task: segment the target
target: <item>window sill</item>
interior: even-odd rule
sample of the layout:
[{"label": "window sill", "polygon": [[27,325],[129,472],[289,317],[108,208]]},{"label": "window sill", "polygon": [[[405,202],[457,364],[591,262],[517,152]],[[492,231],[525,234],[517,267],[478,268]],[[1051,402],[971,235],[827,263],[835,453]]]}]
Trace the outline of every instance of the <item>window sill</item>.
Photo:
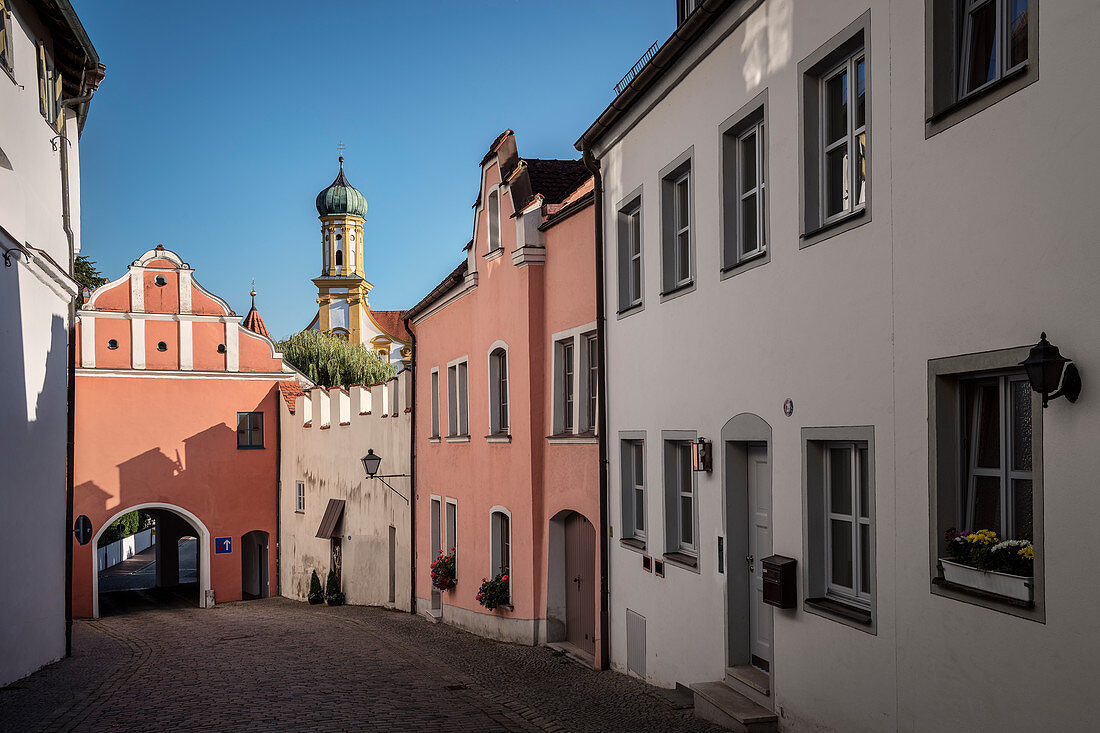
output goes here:
[{"label": "window sill", "polygon": [[766,248],[760,251],[743,258],[736,263],[722,267],[720,270],[720,279],[724,280],[746,271],[762,266],[770,261],[770,251]]},{"label": "window sill", "polygon": [[804,607],[808,610],[812,610],[823,616],[838,618],[847,622],[870,628],[872,624],[872,616],[870,610],[846,603],[831,597],[820,597],[804,599]]},{"label": "window sill", "polygon": [[1024,61],[1021,65],[1004,75],[999,79],[988,83],[979,89],[969,93],[925,119],[926,124],[935,124],[956,112],[969,106],[979,104],[993,93],[1019,78],[1027,74],[1031,66],[1029,61]]},{"label": "window sill", "polygon": [[642,311],[644,309],[644,301],[640,301],[636,303],[616,311],[616,316],[618,320]]},{"label": "window sill", "polygon": [[504,254],[504,250],[502,246],[496,249],[488,252],[482,257],[487,261],[492,261],[500,257]]},{"label": "window sill", "polygon": [[4,65],[0,65],[0,69],[2,69],[8,76],[11,79],[12,83],[18,85],[18,83],[15,77],[12,69]]},{"label": "window sill", "polygon": [[594,445],[598,443],[597,437],[591,432],[575,433],[557,434],[546,437],[549,445]]},{"label": "window sill", "polygon": [[486,435],[485,438],[488,443],[506,444],[512,442],[512,438],[511,434],[501,433]]},{"label": "window sill", "polygon": [[462,435],[446,436],[446,443],[470,443],[470,437],[467,433]]},{"label": "window sill", "polygon": [[1025,601],[971,587],[967,585],[952,582],[940,577],[932,578],[933,586],[959,594],[973,597],[975,601],[987,606],[1003,606],[1020,609],[1034,610],[1036,606],[1034,601]]},{"label": "window sill", "polygon": [[429,439],[429,443],[437,444],[442,442],[440,436],[429,436],[428,441]]},{"label": "window sill", "polygon": [[[264,449],[264,446],[242,446],[238,445],[237,448],[239,450],[260,450]],[[322,426],[323,429],[328,426]]]},{"label": "window sill", "polygon": [[659,293],[660,301],[663,302],[679,297],[695,290],[695,281],[693,279],[689,281],[668,290]]},{"label": "window sill", "polygon": [[645,553],[646,548],[646,544],[644,540],[634,537],[620,538],[620,545],[625,548],[633,551]]},{"label": "window sill", "polygon": [[667,552],[662,556],[668,563],[689,569],[695,572],[699,572],[698,563],[698,557],[681,552]]},{"label": "window sill", "polygon": [[304,515],[305,514],[304,510],[295,510],[294,514],[300,514]]},{"label": "window sill", "polygon": [[799,245],[800,249],[810,246],[822,240],[864,223],[869,219],[868,213],[870,209],[866,205],[855,211],[845,214],[801,234]]}]

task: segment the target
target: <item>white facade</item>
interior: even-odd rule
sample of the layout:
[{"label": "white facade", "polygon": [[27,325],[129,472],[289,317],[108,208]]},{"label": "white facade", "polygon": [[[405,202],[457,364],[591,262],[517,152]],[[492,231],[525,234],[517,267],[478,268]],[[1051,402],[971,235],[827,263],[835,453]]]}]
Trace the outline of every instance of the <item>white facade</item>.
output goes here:
[{"label": "white facade", "polygon": [[[0,371],[10,392],[0,408],[0,477],[0,557],[0,582],[7,590],[0,603],[0,687],[65,655],[66,471],[66,363],[68,307],[79,286],[69,277],[70,243],[63,228],[62,147],[67,146],[68,202],[74,255],[80,249],[80,214],[77,115],[66,109],[60,133],[40,113],[37,44],[41,42],[49,59],[60,50],[56,26],[46,24],[37,13],[37,2],[0,2],[0,14],[7,5],[5,57],[10,68],[0,63],[0,245],[7,267],[0,268]],[[84,53],[79,46],[64,53]]]},{"label": "white facade", "polygon": [[[1003,98],[971,103],[926,125],[926,12],[940,2],[765,0],[701,5],[728,9],[593,145],[603,173],[609,482],[611,660],[662,687],[721,680],[754,629],[735,616],[746,609],[763,553],[797,560],[797,608],[757,607],[771,631],[767,696],[732,681],[733,688],[778,713],[780,730],[1082,730],[1090,727],[1088,682],[1100,645],[1089,619],[1100,594],[1087,570],[1100,562],[1093,522],[1098,513],[1100,413],[1091,375],[1099,372],[1100,253],[1092,221],[1092,175],[1100,162],[1091,134],[1100,105],[1092,38],[1100,28],[1100,6],[1090,0],[1029,2],[1032,80]],[[931,515],[940,457],[932,439],[955,414],[930,415],[932,373],[1014,367],[1043,331],[1079,366],[1085,386],[1076,405],[1057,398],[1044,410],[1032,394],[1036,574],[1034,607],[1020,608],[933,585],[942,522]],[[817,175],[801,126],[818,124],[807,110],[806,76],[825,52],[860,35],[867,72],[869,161],[866,212],[821,233],[807,232],[804,170]],[[821,501],[814,450],[834,438],[869,449],[870,552],[865,624],[807,603],[819,582]],[[723,273],[722,133],[755,105],[764,108],[767,255]],[[663,439],[713,439],[713,471],[694,473],[694,550],[677,563],[668,512]],[[690,160],[692,283],[662,297],[662,177]],[[770,483],[770,549],[763,533],[751,575],[746,572],[745,451],[765,444]],[[644,550],[624,540],[622,440],[644,440]],[[619,313],[621,223],[641,191],[642,304]],[[684,373],[675,374],[653,350],[654,341],[689,345]],[[643,567],[643,555],[665,563],[663,578]]]}]

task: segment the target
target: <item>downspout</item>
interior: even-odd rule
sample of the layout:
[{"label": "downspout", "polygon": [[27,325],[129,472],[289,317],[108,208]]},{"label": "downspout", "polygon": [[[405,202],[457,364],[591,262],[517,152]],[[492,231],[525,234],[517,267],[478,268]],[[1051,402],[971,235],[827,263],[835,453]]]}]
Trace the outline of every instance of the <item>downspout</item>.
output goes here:
[{"label": "downspout", "polygon": [[[282,440],[282,412],[284,399],[280,387],[277,382],[275,387],[276,405],[275,413],[276,419],[276,448],[275,452],[276,464],[276,488],[275,497],[276,519],[275,556],[276,575],[275,580],[275,596],[281,596],[281,571],[280,567],[281,555],[281,474]],[[270,597],[270,582],[269,578],[268,588]]]},{"label": "downspout", "polygon": [[410,462],[409,466],[410,482],[409,512],[410,522],[410,613],[416,616],[416,548],[415,539],[416,535],[415,510],[417,500],[416,489],[416,419],[417,415],[415,374],[417,355],[415,334],[411,327],[410,321],[407,317],[403,319],[406,331],[410,334],[411,361],[408,369],[411,382],[411,394],[410,407],[411,411],[410,430]]},{"label": "downspout", "polygon": [[[75,333],[77,294],[70,300],[67,310],[67,407],[66,424],[67,428],[66,447],[66,522],[64,530],[65,547],[65,657],[72,657],[72,626],[73,540],[72,529],[74,524],[75,396]],[[75,270],[75,239],[71,224],[67,127],[64,123],[59,138],[62,215],[63,228],[68,244],[68,273],[71,278]],[[58,114],[64,115],[64,110],[91,100],[91,94],[63,100]]]},{"label": "downspout", "polygon": [[597,424],[600,506],[600,526],[599,543],[600,565],[600,611],[599,618],[600,640],[600,669],[609,669],[610,652],[609,637],[609,546],[610,526],[608,514],[608,456],[606,378],[606,337],[604,285],[603,186],[599,163],[593,156],[589,146],[586,142],[582,151],[584,164],[593,175],[595,235],[596,315],[597,341],[599,346],[597,372]]}]

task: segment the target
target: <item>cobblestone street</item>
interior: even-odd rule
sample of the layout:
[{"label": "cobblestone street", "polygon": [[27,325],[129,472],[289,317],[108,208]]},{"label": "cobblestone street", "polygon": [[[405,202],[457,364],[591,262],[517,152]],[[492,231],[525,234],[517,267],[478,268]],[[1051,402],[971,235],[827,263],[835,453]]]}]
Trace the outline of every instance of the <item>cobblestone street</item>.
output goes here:
[{"label": "cobblestone street", "polygon": [[592,671],[547,649],[498,643],[403,613],[360,607],[313,607],[281,598],[221,605],[211,610],[180,608],[147,610],[74,624],[74,656],[0,690],[0,729],[5,731],[62,730],[248,730],[303,729],[317,730],[718,731],[693,717],[690,709],[678,709],[647,685],[617,673]]}]

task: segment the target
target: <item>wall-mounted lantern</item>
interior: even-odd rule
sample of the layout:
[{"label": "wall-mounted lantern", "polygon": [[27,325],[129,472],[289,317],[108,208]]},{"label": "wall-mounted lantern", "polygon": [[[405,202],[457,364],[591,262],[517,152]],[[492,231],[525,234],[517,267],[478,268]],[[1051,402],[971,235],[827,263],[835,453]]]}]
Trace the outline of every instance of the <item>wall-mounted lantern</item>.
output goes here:
[{"label": "wall-mounted lantern", "polygon": [[400,477],[408,477],[408,474],[386,475],[380,475],[378,472],[382,458],[374,453],[373,449],[368,449],[368,454],[361,459],[367,478],[373,479],[376,478],[398,495],[408,503],[409,499],[387,482],[384,480],[387,478]]},{"label": "wall-mounted lantern", "polygon": [[1071,403],[1076,402],[1081,390],[1082,384],[1078,370],[1072,361],[1062,356],[1058,348],[1047,341],[1046,333],[1042,332],[1039,342],[1031,349],[1027,358],[1019,364],[1024,367],[1033,390],[1043,396],[1043,408],[1048,407],[1048,401],[1063,396]]},{"label": "wall-mounted lantern", "polygon": [[691,443],[692,448],[691,452],[692,468],[693,471],[703,471],[710,472],[712,468],[711,452],[712,442],[707,440],[700,436],[696,441]]}]

